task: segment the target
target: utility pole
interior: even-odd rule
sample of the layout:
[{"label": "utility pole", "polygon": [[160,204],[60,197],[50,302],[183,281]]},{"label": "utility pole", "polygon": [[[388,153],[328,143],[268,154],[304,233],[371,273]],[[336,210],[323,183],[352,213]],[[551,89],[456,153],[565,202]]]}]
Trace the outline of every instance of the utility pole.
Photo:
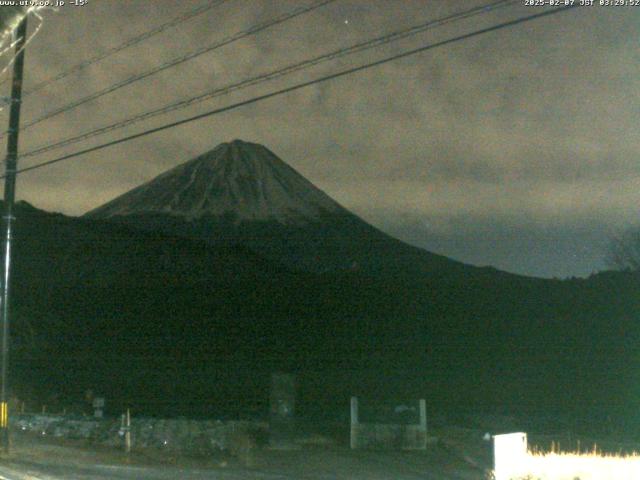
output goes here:
[{"label": "utility pole", "polygon": [[15,198],[18,143],[22,94],[22,86],[27,28],[27,17],[26,15],[17,28],[16,58],[14,63],[7,149],[5,169],[4,201],[5,205],[5,236],[4,269],[1,285],[1,306],[0,375],[0,444],[4,452],[8,453],[10,444],[9,440],[8,383],[9,337],[9,315],[10,271],[13,214],[13,209]]}]

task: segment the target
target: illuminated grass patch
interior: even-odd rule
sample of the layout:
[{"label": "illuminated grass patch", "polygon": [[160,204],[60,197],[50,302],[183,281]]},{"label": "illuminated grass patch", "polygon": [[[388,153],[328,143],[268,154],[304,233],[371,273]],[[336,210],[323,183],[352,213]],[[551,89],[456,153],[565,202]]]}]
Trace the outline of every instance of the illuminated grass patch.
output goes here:
[{"label": "illuminated grass patch", "polygon": [[[591,453],[569,452],[527,452],[526,458],[521,458],[519,464],[514,466],[514,472],[522,472],[515,475],[509,475],[508,480],[625,480],[640,479],[640,454],[636,453],[622,455],[605,454],[594,449]],[[496,476],[497,480],[503,479]]]}]

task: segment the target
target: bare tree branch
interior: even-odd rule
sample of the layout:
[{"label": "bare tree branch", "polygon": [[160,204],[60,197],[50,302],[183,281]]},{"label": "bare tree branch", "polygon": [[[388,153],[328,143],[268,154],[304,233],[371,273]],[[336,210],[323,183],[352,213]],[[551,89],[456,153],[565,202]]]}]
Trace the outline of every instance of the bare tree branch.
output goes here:
[{"label": "bare tree branch", "polygon": [[609,267],[617,270],[636,271],[640,271],[640,226],[627,229],[617,236],[611,239],[608,253],[606,258],[606,262]]}]

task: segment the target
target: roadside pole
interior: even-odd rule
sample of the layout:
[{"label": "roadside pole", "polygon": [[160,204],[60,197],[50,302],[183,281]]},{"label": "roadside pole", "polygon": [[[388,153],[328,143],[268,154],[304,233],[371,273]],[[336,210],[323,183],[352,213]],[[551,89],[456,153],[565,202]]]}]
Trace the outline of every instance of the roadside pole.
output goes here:
[{"label": "roadside pole", "polygon": [[4,199],[5,205],[5,235],[4,268],[1,284],[0,311],[1,316],[0,365],[0,444],[4,452],[8,454],[10,445],[9,432],[8,387],[9,337],[9,308],[10,278],[13,208],[15,200],[16,178],[20,116],[25,47],[27,32],[27,17],[25,16],[17,29],[16,57],[13,68],[13,77],[10,101],[10,112],[5,173]]}]

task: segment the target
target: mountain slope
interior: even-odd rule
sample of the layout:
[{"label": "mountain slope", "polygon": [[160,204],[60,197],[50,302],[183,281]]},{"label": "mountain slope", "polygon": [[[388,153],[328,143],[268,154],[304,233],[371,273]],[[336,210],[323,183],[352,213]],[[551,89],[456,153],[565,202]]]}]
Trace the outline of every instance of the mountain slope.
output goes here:
[{"label": "mountain slope", "polygon": [[236,140],[230,143],[224,143],[212,150],[192,160],[175,167],[147,183],[86,214],[90,218],[109,218],[117,216],[149,214],[166,214],[192,220],[208,216],[232,216],[236,222],[247,221],[275,221],[285,224],[315,221],[325,214],[348,213],[343,208],[263,146]]},{"label": "mountain slope", "polygon": [[342,207],[263,146],[236,140],[230,143],[223,143],[211,151],[168,171],[156,178],[85,214],[85,218],[102,219],[125,223],[137,228],[204,240],[212,244],[225,245],[242,245],[269,259],[295,269],[318,272],[353,269],[396,275],[414,275],[463,273],[476,274],[477,269],[408,245],[382,232]]},{"label": "mountain slope", "polygon": [[43,212],[23,204],[17,210],[14,270],[12,384],[55,409],[51,396],[57,394],[61,408],[90,388],[105,395],[114,414],[129,406],[140,414],[173,415],[217,414],[267,408],[269,374],[280,369],[298,373],[301,410],[312,411],[344,408],[350,395],[381,399],[426,397],[433,409],[504,407],[523,410],[546,409],[571,411],[602,406],[613,413],[621,406],[638,407],[633,385],[637,383],[637,347],[640,337],[640,281],[629,273],[601,274],[588,280],[554,281],[502,275],[490,269],[475,269],[473,275],[448,274],[426,275],[420,282],[409,276],[374,275],[358,269],[321,273],[290,272],[244,249],[225,247],[98,220],[72,218]]},{"label": "mountain slope", "polygon": [[534,414],[537,409],[581,414],[591,422],[596,409],[627,419],[637,408],[637,346],[640,341],[640,281],[631,273],[605,273],[586,280],[558,281],[527,278],[469,266],[402,244],[349,213],[258,146],[235,141],[170,172],[80,219],[50,214],[22,204],[17,211],[14,271],[12,381],[54,408],[47,396],[56,393],[63,401],[80,397],[88,387],[103,393],[116,413],[129,406],[142,414],[218,415],[254,409],[265,412],[270,372],[282,370],[298,373],[300,411],[340,410],[352,395],[381,400],[425,397],[434,410],[501,407]]}]

